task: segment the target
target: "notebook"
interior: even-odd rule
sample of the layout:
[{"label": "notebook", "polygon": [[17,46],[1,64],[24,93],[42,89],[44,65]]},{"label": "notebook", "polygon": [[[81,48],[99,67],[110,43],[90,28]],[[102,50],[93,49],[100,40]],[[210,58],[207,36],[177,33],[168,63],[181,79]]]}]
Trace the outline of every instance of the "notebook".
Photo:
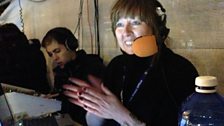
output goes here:
[{"label": "notebook", "polygon": [[58,126],[57,122],[54,116],[46,116],[46,113],[54,113],[52,112],[60,111],[61,107],[61,102],[56,100],[51,99],[47,99],[35,96],[28,95],[23,93],[13,92],[4,92],[3,87],[2,89],[2,84],[0,84],[0,126],[22,126],[20,125],[27,126]]}]

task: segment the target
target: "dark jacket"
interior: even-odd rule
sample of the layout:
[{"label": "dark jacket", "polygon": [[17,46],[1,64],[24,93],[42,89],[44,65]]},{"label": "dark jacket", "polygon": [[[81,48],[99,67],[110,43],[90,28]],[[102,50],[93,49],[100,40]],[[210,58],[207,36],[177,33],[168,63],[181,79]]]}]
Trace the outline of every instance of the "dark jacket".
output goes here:
[{"label": "dark jacket", "polygon": [[11,38],[16,39],[18,38],[18,41],[14,40],[0,40],[0,71],[0,82],[9,84],[21,87],[26,88],[32,89],[40,93],[42,93],[46,94],[50,91],[50,87],[47,78],[47,69],[45,57],[39,47],[33,47],[33,45],[29,45],[28,41],[26,39],[22,40],[21,41],[19,37],[15,37],[15,38],[11,37]]},{"label": "dark jacket", "polygon": [[90,74],[100,78],[102,78],[105,67],[104,63],[103,65],[103,61],[98,55],[92,54],[85,54],[87,53],[83,50],[79,50],[81,51],[77,51],[77,56],[75,60],[71,61],[65,65],[65,66],[62,70],[60,67],[56,67],[54,70],[55,76],[55,87],[57,91],[61,92],[61,94],[58,99],[61,100],[62,100],[62,113],[69,113],[73,120],[74,120],[82,124],[85,124],[85,115],[86,111],[82,108],[69,102],[67,99],[67,97],[62,94],[62,85],[70,83],[68,80],[69,77],[75,77],[83,80],[88,81],[88,75]]},{"label": "dark jacket", "polygon": [[[194,92],[194,83],[195,79],[198,75],[198,73],[194,66],[186,59],[174,53],[169,49],[164,46],[161,53],[159,58],[151,68],[146,76],[143,80],[143,82],[136,94],[130,102],[128,102],[132,94],[136,88],[136,86],[145,71],[145,70],[149,68],[152,62],[152,57],[140,58],[134,55],[128,55],[124,54],[116,57],[111,61],[107,68],[106,75],[104,79],[104,83],[108,86],[110,90],[116,94],[118,98],[121,98],[120,94],[123,89],[123,104],[140,120],[144,122],[149,126],[178,126],[178,111],[181,105],[181,102],[186,99],[187,96]],[[115,121],[111,120],[107,120],[104,126],[113,126],[117,125]]]}]

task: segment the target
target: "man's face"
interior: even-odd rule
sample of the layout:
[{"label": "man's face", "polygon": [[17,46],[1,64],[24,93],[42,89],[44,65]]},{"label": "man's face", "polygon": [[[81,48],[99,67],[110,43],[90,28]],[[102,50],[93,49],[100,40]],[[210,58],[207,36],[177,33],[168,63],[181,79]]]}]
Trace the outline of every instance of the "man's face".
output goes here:
[{"label": "man's face", "polygon": [[65,46],[62,44],[58,44],[58,42],[56,41],[52,41],[52,43],[47,46],[46,45],[46,50],[49,56],[52,58],[54,63],[61,68],[64,68],[64,65],[70,61],[74,59],[75,59],[75,51],[71,51],[67,50]]}]

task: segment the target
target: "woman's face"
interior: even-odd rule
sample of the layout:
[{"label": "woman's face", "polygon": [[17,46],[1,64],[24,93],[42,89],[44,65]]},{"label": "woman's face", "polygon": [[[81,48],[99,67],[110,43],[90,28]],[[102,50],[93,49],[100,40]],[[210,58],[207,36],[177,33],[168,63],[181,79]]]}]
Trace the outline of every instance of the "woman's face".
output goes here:
[{"label": "woman's face", "polygon": [[142,21],[137,17],[133,18],[127,17],[123,18],[125,17],[121,18],[120,18],[116,24],[115,33],[117,40],[118,43],[121,49],[128,54],[132,55],[133,54],[134,54],[132,50],[132,44],[134,40],[138,37],[146,35],[152,35],[152,31],[151,27],[146,24],[146,23]]}]

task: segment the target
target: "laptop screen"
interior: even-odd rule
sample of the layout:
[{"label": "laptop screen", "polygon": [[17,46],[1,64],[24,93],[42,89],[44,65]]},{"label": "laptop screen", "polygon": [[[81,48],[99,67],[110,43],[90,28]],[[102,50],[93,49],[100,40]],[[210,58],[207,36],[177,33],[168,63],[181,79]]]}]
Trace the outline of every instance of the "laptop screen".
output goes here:
[{"label": "laptop screen", "polygon": [[3,89],[1,83],[0,85],[0,126],[12,126],[14,125],[14,121],[11,110],[10,110],[8,102],[6,98],[5,93]]}]

